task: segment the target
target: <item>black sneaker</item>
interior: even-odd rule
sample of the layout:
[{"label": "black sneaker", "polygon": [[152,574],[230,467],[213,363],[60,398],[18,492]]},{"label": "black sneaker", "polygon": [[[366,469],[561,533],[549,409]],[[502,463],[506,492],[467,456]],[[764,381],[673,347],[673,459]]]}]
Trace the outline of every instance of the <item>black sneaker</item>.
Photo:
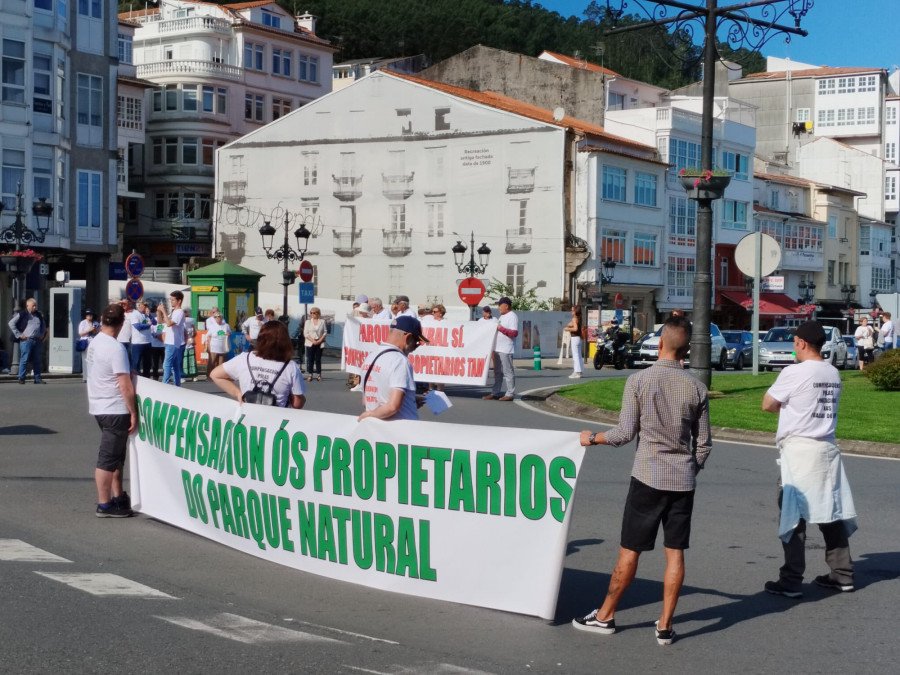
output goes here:
[{"label": "black sneaker", "polygon": [[123,491],[118,497],[112,497],[110,501],[112,503],[118,504],[122,508],[127,510],[131,510],[131,502],[130,497],[127,492]]},{"label": "black sneaker", "polygon": [[674,627],[664,630],[660,630],[658,627],[658,620],[655,624],[655,634],[658,645],[670,645],[674,641],[675,635]]},{"label": "black sneaker", "polygon": [[573,619],[572,624],[576,629],[597,633],[609,635],[614,634],[616,630],[614,618],[604,621],[597,620],[597,610],[594,611],[584,617],[580,617]]},{"label": "black sneaker", "polygon": [[798,590],[792,590],[783,585],[780,581],[767,581],[764,587],[766,592],[776,595],[779,595],[793,599],[800,599],[804,594]]},{"label": "black sneaker", "polygon": [[99,518],[126,518],[134,515],[132,510],[129,508],[124,508],[116,502],[111,501],[105,505],[97,504],[96,515]]},{"label": "black sneaker", "polygon": [[843,592],[853,592],[856,587],[852,584],[843,584],[833,579],[828,573],[815,578],[815,583],[821,587],[837,590]]}]

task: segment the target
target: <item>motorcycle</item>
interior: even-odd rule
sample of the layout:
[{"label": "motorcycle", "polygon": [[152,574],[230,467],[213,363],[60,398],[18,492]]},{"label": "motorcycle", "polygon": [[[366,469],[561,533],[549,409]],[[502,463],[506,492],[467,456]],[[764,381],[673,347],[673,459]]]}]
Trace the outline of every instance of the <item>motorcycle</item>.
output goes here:
[{"label": "motorcycle", "polygon": [[619,332],[613,337],[606,335],[603,341],[599,342],[593,358],[593,365],[596,370],[601,369],[605,364],[609,364],[613,365],[615,369],[620,370],[625,367],[626,353],[626,341],[624,335]]}]

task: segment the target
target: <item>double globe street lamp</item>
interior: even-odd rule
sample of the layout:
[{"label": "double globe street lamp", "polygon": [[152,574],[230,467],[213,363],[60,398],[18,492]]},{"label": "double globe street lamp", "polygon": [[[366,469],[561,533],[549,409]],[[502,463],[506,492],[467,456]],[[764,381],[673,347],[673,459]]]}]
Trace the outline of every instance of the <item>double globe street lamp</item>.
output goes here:
[{"label": "double globe street lamp", "polygon": [[287,268],[290,263],[303,261],[308,247],[311,231],[302,224],[293,232],[296,242],[296,250],[289,245],[289,228],[290,216],[286,211],[282,225],[283,233],[283,244],[273,249],[274,238],[278,231],[268,220],[258,229],[262,239],[262,244],[267,258],[282,262],[283,310],[281,321],[288,322],[288,287],[295,282],[296,276],[294,271]]},{"label": "double globe street lamp", "polygon": [[[471,232],[470,247],[468,247],[459,240],[451,249],[454,255],[454,261],[458,269],[459,273],[472,277],[485,274],[491,252],[491,250],[485,242],[476,250],[474,244],[474,232]],[[470,305],[470,312],[472,321],[476,319],[476,305]],[[465,255],[468,250],[470,257],[466,260]],[[475,256],[477,252],[478,260],[476,263]]]}]

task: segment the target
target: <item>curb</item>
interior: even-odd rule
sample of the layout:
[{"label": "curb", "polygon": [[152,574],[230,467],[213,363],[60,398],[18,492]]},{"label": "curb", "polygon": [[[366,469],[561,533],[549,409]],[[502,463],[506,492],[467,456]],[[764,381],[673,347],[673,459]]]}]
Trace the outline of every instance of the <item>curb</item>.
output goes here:
[{"label": "curb", "polygon": [[[615,411],[605,410],[566,399],[556,393],[557,388],[550,389],[532,393],[522,397],[522,400],[537,408],[563,416],[582,418],[605,424],[614,425],[618,423],[619,413]],[[865,456],[900,459],[900,445],[848,439],[836,439],[842,453]],[[711,430],[713,439],[742,442],[775,447],[775,434],[770,432],[713,426]]]}]

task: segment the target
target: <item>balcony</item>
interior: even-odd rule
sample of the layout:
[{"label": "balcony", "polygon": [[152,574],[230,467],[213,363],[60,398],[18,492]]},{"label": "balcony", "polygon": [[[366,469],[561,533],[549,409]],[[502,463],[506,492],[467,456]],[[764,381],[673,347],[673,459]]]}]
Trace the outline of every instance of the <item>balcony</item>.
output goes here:
[{"label": "balcony", "polygon": [[159,21],[155,24],[159,33],[170,35],[174,33],[215,33],[228,35],[232,32],[231,23],[223,19],[205,16],[198,16]]},{"label": "balcony", "polygon": [[202,75],[238,81],[242,79],[242,67],[206,60],[181,59],[179,60],[168,60],[152,63],[137,65],[137,77],[144,78],[166,75]]},{"label": "balcony", "polygon": [[532,228],[515,228],[506,230],[506,244],[505,249],[506,253],[515,254],[529,253],[532,248]]},{"label": "balcony", "polygon": [[406,199],[413,194],[413,188],[412,184],[414,175],[414,171],[408,174],[390,175],[382,174],[383,182],[383,195],[389,199]]},{"label": "balcony", "polygon": [[333,240],[333,252],[337,255],[343,257],[352,257],[362,252],[361,242],[361,233],[352,231],[348,232],[340,232],[333,230],[334,239]]},{"label": "balcony", "polygon": [[225,259],[238,264],[242,261],[246,253],[246,234],[242,232],[231,234],[219,232],[219,244],[218,251]]},{"label": "balcony", "polygon": [[239,181],[223,181],[223,202],[228,205],[238,206],[246,203],[246,191],[247,183],[244,179]]},{"label": "balcony", "polygon": [[411,244],[411,230],[383,230],[383,251],[386,255],[394,257],[401,257],[410,254],[412,249]]},{"label": "balcony", "polygon": [[533,192],[535,179],[535,168],[517,169],[510,168],[508,171],[508,179],[507,194],[517,194]]},{"label": "balcony", "polygon": [[339,177],[332,175],[334,185],[333,196],[342,201],[353,201],[357,199],[361,196],[361,183],[364,176],[343,176]]}]

